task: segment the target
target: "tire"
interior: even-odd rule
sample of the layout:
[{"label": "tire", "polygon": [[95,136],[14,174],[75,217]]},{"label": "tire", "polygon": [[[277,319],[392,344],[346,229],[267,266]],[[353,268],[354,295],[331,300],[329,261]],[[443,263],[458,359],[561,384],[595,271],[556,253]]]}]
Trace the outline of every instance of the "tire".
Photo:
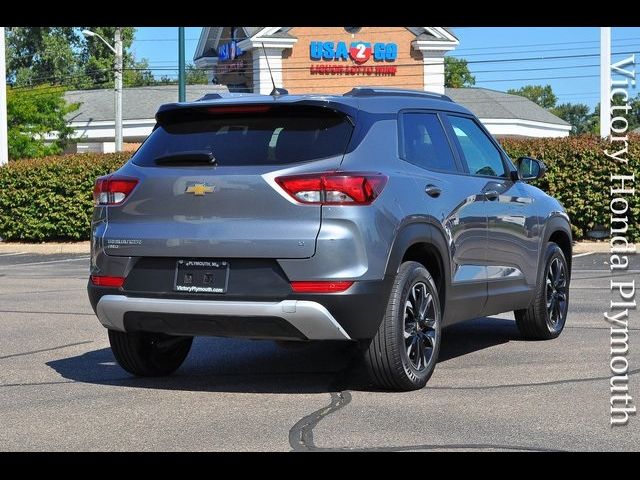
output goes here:
[{"label": "tire", "polygon": [[546,340],[558,337],[565,326],[569,301],[570,272],[563,252],[557,244],[550,242],[546,245],[543,267],[539,276],[534,299],[530,306],[526,309],[514,311],[518,328],[524,339],[537,340]]},{"label": "tire", "polygon": [[[410,261],[402,263],[393,285],[385,315],[376,334],[366,349],[365,359],[372,381],[381,388],[405,391],[420,389],[425,386],[433,372],[437,361],[441,339],[441,309],[437,289],[429,272],[419,263]],[[419,309],[423,304],[424,313],[417,322],[413,322],[413,312]]]},{"label": "tire", "polygon": [[162,376],[171,374],[181,366],[188,354],[192,345],[193,337],[180,337],[160,333],[142,332],[124,332],[109,330],[108,335],[112,350],[117,361],[122,368],[133,375],[147,377]]}]

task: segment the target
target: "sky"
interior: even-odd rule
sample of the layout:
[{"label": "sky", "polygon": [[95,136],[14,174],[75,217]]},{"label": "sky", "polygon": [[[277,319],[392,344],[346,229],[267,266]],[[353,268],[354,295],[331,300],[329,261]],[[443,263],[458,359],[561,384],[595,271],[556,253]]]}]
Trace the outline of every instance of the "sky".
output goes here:
[{"label": "sky", "polygon": [[[593,108],[599,101],[599,27],[454,27],[453,31],[460,40],[460,46],[450,54],[456,57],[465,58],[472,73],[476,78],[476,86],[503,91],[529,84],[550,84],[558,98],[558,103],[584,103]],[[147,58],[155,74],[177,77],[177,27],[139,27],[132,48],[137,59]],[[613,27],[612,32],[612,58],[614,62],[625,57],[621,52],[640,53],[640,27]],[[191,63],[202,27],[186,27],[186,61]],[[638,92],[630,91],[632,97]]]}]

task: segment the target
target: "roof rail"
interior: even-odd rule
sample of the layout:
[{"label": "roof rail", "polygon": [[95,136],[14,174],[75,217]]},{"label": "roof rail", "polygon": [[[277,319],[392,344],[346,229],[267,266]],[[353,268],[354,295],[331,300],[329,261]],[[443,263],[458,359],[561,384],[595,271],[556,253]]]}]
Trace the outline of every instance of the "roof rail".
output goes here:
[{"label": "roof rail", "polygon": [[343,96],[361,97],[378,96],[407,96],[420,97],[433,98],[442,100],[452,102],[452,99],[446,95],[427,91],[413,90],[389,87],[354,87],[353,89],[343,94]]}]

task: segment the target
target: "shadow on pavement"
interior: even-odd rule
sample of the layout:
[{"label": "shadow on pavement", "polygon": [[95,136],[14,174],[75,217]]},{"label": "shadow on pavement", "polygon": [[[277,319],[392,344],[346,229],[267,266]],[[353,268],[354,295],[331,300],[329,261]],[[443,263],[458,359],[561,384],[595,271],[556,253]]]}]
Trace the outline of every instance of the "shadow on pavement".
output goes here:
[{"label": "shadow on pavement", "polygon": [[[274,342],[200,337],[195,340],[191,351],[183,366],[172,376],[160,378],[139,378],[131,376],[118,366],[109,348],[91,351],[78,356],[52,361],[46,364],[65,378],[76,382],[141,388],[194,391],[261,393],[320,393],[347,390],[374,391],[378,389],[371,385],[357,349],[353,344],[340,342],[314,342],[284,348]],[[513,321],[494,318],[483,318],[446,328],[444,332],[439,362],[443,362],[465,354],[508,342],[520,338]]]},{"label": "shadow on pavement", "polygon": [[518,330],[514,320],[496,318],[492,317],[485,317],[472,320],[457,324],[447,328],[443,332],[442,343],[439,358],[439,362],[443,362],[463,355],[487,348],[506,343],[513,340],[521,340],[522,338]]}]

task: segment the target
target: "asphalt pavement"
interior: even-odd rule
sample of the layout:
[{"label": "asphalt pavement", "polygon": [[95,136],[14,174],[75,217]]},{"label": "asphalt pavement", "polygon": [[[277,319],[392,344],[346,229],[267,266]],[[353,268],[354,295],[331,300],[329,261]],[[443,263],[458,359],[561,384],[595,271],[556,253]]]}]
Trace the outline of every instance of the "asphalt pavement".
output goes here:
[{"label": "asphalt pavement", "polygon": [[[370,385],[351,348],[341,343],[312,344],[286,349],[273,342],[198,337],[185,364],[172,377],[151,379],[132,378],[115,363],[103,328],[93,314],[86,295],[88,255],[8,253],[0,255],[0,450],[73,450],[106,451],[139,450],[539,450],[637,450],[640,445],[639,417],[632,417],[628,426],[611,429],[609,422],[609,326],[601,316],[610,303],[609,278],[606,254],[593,254],[574,258],[570,312],[565,330],[558,339],[541,343],[521,340],[511,314],[468,321],[445,330],[439,364],[427,387],[417,392],[393,393],[377,390]],[[630,388],[635,402],[640,401],[637,375],[640,370],[640,340],[637,310],[631,310],[629,346]],[[638,277],[640,262],[633,257],[629,280]]]}]

